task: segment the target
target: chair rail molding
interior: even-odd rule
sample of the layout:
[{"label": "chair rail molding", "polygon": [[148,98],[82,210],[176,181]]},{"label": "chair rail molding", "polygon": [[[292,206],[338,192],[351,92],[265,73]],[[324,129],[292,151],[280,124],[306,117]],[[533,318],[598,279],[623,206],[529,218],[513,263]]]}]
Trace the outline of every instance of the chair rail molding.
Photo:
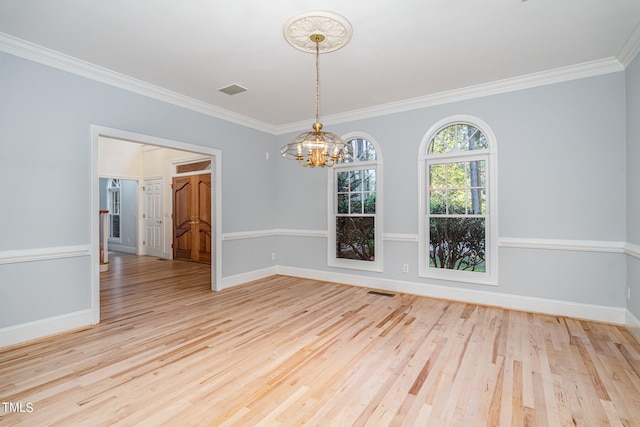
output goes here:
[{"label": "chair rail molding", "polygon": [[54,247],[12,250],[0,251],[0,264],[7,264],[25,262],[31,262],[56,259],[90,256],[90,245],[79,245],[75,246],[70,246]]},{"label": "chair rail molding", "polygon": [[591,252],[616,253],[625,253],[626,242],[608,241],[574,240],[552,239],[522,238],[515,238],[503,237],[499,239],[499,246],[509,248],[537,249],[570,251]]}]

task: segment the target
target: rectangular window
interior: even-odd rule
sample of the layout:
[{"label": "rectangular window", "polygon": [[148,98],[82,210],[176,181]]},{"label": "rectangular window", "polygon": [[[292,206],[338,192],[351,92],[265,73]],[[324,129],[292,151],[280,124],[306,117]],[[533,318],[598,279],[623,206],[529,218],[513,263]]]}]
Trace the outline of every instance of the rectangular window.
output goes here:
[{"label": "rectangular window", "polygon": [[368,261],[375,261],[375,225],[376,203],[376,169],[362,169],[362,170],[337,171],[336,234],[336,258]]},{"label": "rectangular window", "polygon": [[336,219],[336,229],[337,233],[336,248],[336,258],[349,259],[375,261],[375,236],[374,234],[375,226],[373,217],[352,217],[338,216]]},{"label": "rectangular window", "polygon": [[486,220],[486,160],[468,160],[428,164],[428,174],[429,188],[428,192],[429,258],[429,267],[464,271],[485,272]]},{"label": "rectangular window", "polygon": [[485,218],[479,218],[431,217],[429,224],[429,267],[480,272],[485,272]]},{"label": "rectangular window", "polygon": [[111,205],[110,210],[112,214],[120,214],[120,190],[118,189],[116,190],[111,192]]},{"label": "rectangular window", "polygon": [[121,226],[120,222],[121,208],[121,193],[120,180],[114,180],[111,180],[111,184],[108,189],[108,197],[107,201],[109,214],[109,238],[115,240],[120,240],[121,234]]},{"label": "rectangular window", "polygon": [[118,214],[109,214],[110,222],[110,238],[117,239],[121,238],[120,237],[120,215]]}]

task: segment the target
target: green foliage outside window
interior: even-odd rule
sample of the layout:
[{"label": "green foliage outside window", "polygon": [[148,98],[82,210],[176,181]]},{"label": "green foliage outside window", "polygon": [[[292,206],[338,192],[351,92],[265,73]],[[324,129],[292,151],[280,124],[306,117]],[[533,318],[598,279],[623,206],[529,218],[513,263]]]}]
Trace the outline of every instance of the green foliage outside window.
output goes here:
[{"label": "green foliage outside window", "polygon": [[458,270],[485,272],[485,218],[430,218],[429,231],[430,244],[429,249],[429,267]]},{"label": "green foliage outside window", "polygon": [[476,150],[485,150],[489,148],[485,135],[477,128],[468,124],[458,123],[447,127],[436,134],[429,147],[429,154],[446,154],[460,152],[464,152]]},{"label": "green foliage outside window", "polygon": [[362,170],[337,171],[337,205],[336,228],[336,258],[370,261],[375,261],[375,226],[376,200],[376,169],[364,169]]},{"label": "green foliage outside window", "polygon": [[[428,219],[429,225],[429,267],[436,268],[480,272],[486,272],[485,260],[487,199],[486,194],[486,160],[465,160],[466,156],[454,161],[433,161],[428,167],[429,193]],[[488,149],[488,143],[483,133],[471,125],[460,123],[446,127],[435,135],[429,147],[429,154],[440,155],[467,153],[474,157],[474,151]]]},{"label": "green foliage outside window", "polygon": [[375,261],[375,236],[374,217],[352,217],[338,216],[336,219],[336,229],[337,233],[336,246],[336,258],[371,261]]}]

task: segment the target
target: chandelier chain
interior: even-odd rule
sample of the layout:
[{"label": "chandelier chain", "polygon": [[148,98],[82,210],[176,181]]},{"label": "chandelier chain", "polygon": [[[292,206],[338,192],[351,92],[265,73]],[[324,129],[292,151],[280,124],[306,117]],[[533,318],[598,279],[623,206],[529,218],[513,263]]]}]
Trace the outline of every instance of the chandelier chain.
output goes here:
[{"label": "chandelier chain", "polygon": [[316,110],[315,121],[319,123],[319,42],[316,38]]},{"label": "chandelier chain", "polygon": [[287,144],[281,148],[281,153],[284,158],[295,160],[303,167],[331,167],[344,161],[350,161],[353,155],[353,148],[334,133],[322,130],[323,126],[319,119],[320,113],[319,103],[320,94],[319,69],[320,43],[326,39],[323,33],[312,33],[308,38],[315,43],[316,99],[315,123],[313,123],[312,132],[303,132]]}]

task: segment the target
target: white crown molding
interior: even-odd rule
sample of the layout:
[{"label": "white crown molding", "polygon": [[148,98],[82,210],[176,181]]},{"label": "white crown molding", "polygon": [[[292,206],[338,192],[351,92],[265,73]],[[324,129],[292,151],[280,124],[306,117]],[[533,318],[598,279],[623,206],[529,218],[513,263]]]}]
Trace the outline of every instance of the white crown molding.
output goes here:
[{"label": "white crown molding", "polygon": [[99,82],[181,107],[236,124],[273,134],[277,128],[268,124],[177,93],[111,70],[81,60],[70,56],[17,38],[0,32],[0,50],[13,55]]},{"label": "white crown molding", "polygon": [[89,245],[80,245],[76,246],[60,247],[39,248],[20,250],[14,250],[0,251],[0,264],[7,264],[25,262],[30,262],[57,259],[90,256],[91,249]]},{"label": "white crown molding", "polygon": [[621,64],[626,68],[628,67],[635,58],[640,52],[640,21],[634,29],[625,42],[617,57]]},{"label": "white crown molding", "polygon": [[[616,72],[625,71],[623,66],[615,57],[599,60],[516,77],[439,93],[380,105],[328,116],[323,116],[323,124],[329,125],[364,119],[457,102],[510,92],[574,80]],[[277,134],[282,134],[299,131],[308,127],[309,120],[306,120],[276,127]]]},{"label": "white crown molding", "polygon": [[[0,32],[0,51],[132,92],[253,129],[276,135],[299,131],[307,128],[311,119],[294,123],[277,126],[262,122],[162,88],[52,50]],[[335,124],[445,104],[572,80],[625,70],[623,64],[614,57],[590,62],[459,89],[439,93],[323,117],[324,124]],[[640,29],[636,28],[620,55],[625,62],[630,62],[640,49]]]}]

